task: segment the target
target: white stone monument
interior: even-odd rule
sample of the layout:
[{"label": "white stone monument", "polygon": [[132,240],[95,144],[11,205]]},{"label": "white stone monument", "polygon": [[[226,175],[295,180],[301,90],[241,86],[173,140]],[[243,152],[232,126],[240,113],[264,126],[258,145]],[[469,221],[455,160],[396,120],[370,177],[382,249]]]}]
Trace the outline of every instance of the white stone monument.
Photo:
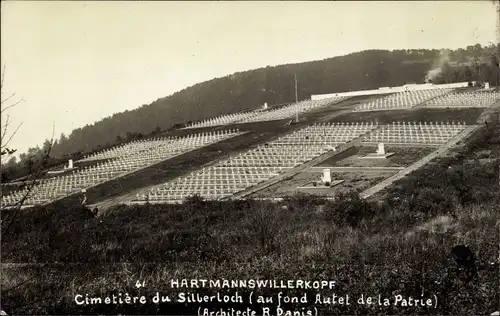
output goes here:
[{"label": "white stone monument", "polygon": [[395,154],[393,153],[389,153],[385,152],[385,150],[384,143],[378,143],[378,147],[376,152],[375,153],[371,153],[363,157],[361,157],[359,158],[366,159],[385,159]]},{"label": "white stone monument", "polygon": [[[332,181],[331,173],[331,169],[324,168],[320,181],[313,181],[312,186],[308,183],[304,185],[296,187],[298,188],[296,189],[326,189],[331,188],[339,184],[344,182],[344,180],[339,180],[333,179]],[[328,187],[327,185],[328,182]]]},{"label": "white stone monument", "polygon": [[46,173],[51,174],[58,174],[66,172],[69,170],[74,168],[73,165],[73,160],[71,159],[69,159],[68,164],[68,166],[64,165],[63,168],[64,169],[54,170],[50,170]]},{"label": "white stone monument", "polygon": [[330,169],[323,169],[323,175],[321,179],[322,182],[325,183],[331,183],[331,173]]},{"label": "white stone monument", "polygon": [[485,85],[485,90],[486,90],[490,89],[490,85],[489,82],[486,82]]},{"label": "white stone monument", "polygon": [[379,143],[378,146],[377,154],[380,155],[385,155],[384,143]]},{"label": "white stone monument", "polygon": [[269,109],[268,108],[268,106],[267,102],[265,102],[263,108],[265,110]]}]

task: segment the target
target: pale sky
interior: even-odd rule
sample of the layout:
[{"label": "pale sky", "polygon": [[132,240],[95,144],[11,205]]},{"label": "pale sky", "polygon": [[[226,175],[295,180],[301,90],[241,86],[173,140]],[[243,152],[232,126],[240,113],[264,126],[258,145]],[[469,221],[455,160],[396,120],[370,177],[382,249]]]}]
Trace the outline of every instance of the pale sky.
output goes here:
[{"label": "pale sky", "polygon": [[67,135],[74,129],[94,122],[112,114],[136,108],[199,82],[241,71],[272,65],[309,61],[337,56],[367,49],[457,48],[478,43],[488,45],[495,42],[496,13],[494,5],[489,1],[357,2],[136,2],[132,1],[116,2],[57,2],[1,1],[1,63],[6,65],[5,84],[2,98],[14,92],[26,101],[9,111],[13,124],[24,123],[12,141],[12,146],[23,152],[51,137],[54,122],[56,138],[63,132]]}]

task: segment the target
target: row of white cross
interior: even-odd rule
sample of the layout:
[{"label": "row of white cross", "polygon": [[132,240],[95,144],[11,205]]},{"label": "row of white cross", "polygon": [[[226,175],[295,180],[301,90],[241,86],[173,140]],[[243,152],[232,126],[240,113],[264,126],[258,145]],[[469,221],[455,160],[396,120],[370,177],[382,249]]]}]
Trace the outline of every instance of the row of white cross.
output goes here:
[{"label": "row of white cross", "polygon": [[192,123],[185,128],[197,128],[215,126],[225,125],[232,124],[236,122],[241,121],[250,117],[257,115],[258,113],[254,111],[249,112],[243,112],[224,115],[219,116],[211,118],[198,122]]},{"label": "row of white cross", "polygon": [[256,122],[279,120],[290,118],[297,114],[302,114],[313,110],[330,104],[337,103],[347,98],[343,96],[338,96],[330,98],[318,100],[310,100],[302,101],[286,106],[276,109],[272,109],[268,111],[261,112],[254,116],[246,118],[240,121],[241,123]]},{"label": "row of white cross", "polygon": [[[148,141],[135,142],[121,146],[119,150],[114,150],[114,158],[104,162],[100,162],[93,166],[75,170],[71,173],[42,180],[33,187],[26,199],[25,205],[34,205],[44,203],[99,184],[159,162],[198,148],[242,134],[237,130],[230,130],[196,134],[183,137],[155,139],[148,144]],[[20,199],[26,195],[27,190],[16,191],[1,197],[2,207],[16,204]],[[106,153],[110,151],[105,151],[96,157],[106,157]],[[122,150],[127,147],[130,151]]]},{"label": "row of white cross", "polygon": [[500,100],[500,92],[495,91],[491,92],[476,91],[472,92],[457,92],[451,93],[428,101],[423,105],[426,107],[489,107],[494,103]]},{"label": "row of white cross", "polygon": [[276,109],[272,109],[265,111],[257,112],[259,111],[245,112],[225,115],[212,118],[191,124],[186,128],[196,128],[241,123],[256,122],[278,120],[290,118],[297,114],[301,114],[332,103],[340,102],[348,97],[338,96],[320,100],[306,100],[295,103]]},{"label": "row of white cross", "polygon": [[370,111],[394,109],[403,109],[410,108],[430,99],[453,91],[452,89],[446,89],[440,88],[438,89],[412,90],[396,93],[385,97],[376,99],[363,103],[359,104],[354,107],[353,111],[357,112],[364,111]]},{"label": "row of white cross", "polygon": [[219,131],[214,131],[181,137],[165,137],[142,140],[132,141],[125,144],[101,151],[85,157],[81,161],[89,161],[98,160],[121,157],[121,156],[128,155],[132,156],[141,151],[148,150],[152,150],[159,147],[166,146],[170,146],[174,142],[181,138],[184,139],[184,143],[192,141],[197,142],[211,139],[221,133],[237,133],[237,129],[232,129],[223,132]]},{"label": "row of white cross", "polygon": [[389,144],[393,143],[405,143],[429,145],[442,144],[447,142],[466,128],[468,126],[463,122],[457,123],[453,122],[451,123],[445,122],[427,124],[427,122],[422,123],[410,122],[392,122],[394,123],[385,126],[385,127],[372,132],[365,136],[363,142],[368,143],[372,142]]}]

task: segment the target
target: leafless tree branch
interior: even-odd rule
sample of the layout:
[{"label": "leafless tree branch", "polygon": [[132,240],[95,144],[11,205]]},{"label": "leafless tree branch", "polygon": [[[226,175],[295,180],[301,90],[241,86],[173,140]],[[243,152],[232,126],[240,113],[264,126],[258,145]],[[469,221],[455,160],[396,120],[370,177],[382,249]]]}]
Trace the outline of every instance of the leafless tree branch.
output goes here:
[{"label": "leafless tree branch", "polygon": [[16,95],[15,93],[12,93],[10,96],[4,99],[2,99],[0,104],[3,104],[10,100],[10,99]]},{"label": "leafless tree branch", "polygon": [[[17,217],[26,200],[30,198],[40,179],[48,164],[52,147],[54,143],[55,127],[55,123],[53,123],[52,137],[51,138],[49,148],[46,148],[46,152],[41,152],[41,158],[36,154],[27,158],[30,159],[34,158],[37,162],[34,170],[28,170],[28,174],[23,182],[24,185],[22,197],[12,205],[2,205],[1,211],[10,208],[9,217],[2,221],[1,230],[1,239],[5,238],[9,232],[14,221]],[[11,125],[11,120],[10,115],[6,115],[6,111],[24,101],[23,99],[13,103],[5,107],[3,105],[14,97],[15,93],[4,99],[2,96],[0,113],[1,117],[6,116],[6,121],[1,129],[0,143],[1,155],[7,154],[11,154],[15,151],[7,147],[9,145],[14,135],[16,135],[22,124],[21,122],[12,133],[8,131]],[[4,64],[1,76],[1,89],[3,90],[5,79],[5,64]]]},{"label": "leafless tree branch", "polygon": [[2,132],[0,136],[0,146],[4,147],[4,145],[3,141],[7,132],[7,129],[9,125],[10,121],[10,115],[7,115],[6,117],[6,121],[3,127],[2,128]]},{"label": "leafless tree branch", "polygon": [[[3,92],[6,70],[5,72],[6,66],[4,63],[2,71],[1,78],[0,94],[2,95],[1,99],[0,108],[0,118],[6,116],[6,123],[1,127],[0,144],[0,156],[9,155],[13,154],[17,150],[9,148],[9,145],[13,137],[16,135],[22,124],[21,122],[14,131],[8,137],[8,129],[11,123],[10,115],[6,114],[7,110],[8,110],[16,106],[22,102],[24,102],[24,99],[21,99],[15,102],[10,101],[17,93],[13,93],[4,99],[3,95],[4,91]],[[7,102],[12,103],[5,106]]]},{"label": "leafless tree branch", "polygon": [[[39,164],[34,174],[29,174],[25,182],[28,183],[26,192],[23,195],[21,199],[12,205],[6,206],[9,208],[14,209],[13,214],[6,219],[6,223],[4,228],[2,228],[1,238],[3,239],[7,236],[14,221],[17,217],[22,207],[33,191],[37,185],[41,176],[46,168],[49,160],[51,151],[53,147],[54,142],[55,128],[55,123],[53,123],[52,136],[50,141],[50,145],[46,152],[41,152],[43,153],[42,160]],[[27,158],[30,159],[31,157]]]},{"label": "leafless tree branch", "polygon": [[6,64],[4,63],[2,71],[1,78],[0,89],[3,88],[4,84],[5,72]]},{"label": "leafless tree branch", "polygon": [[26,101],[23,99],[21,99],[16,102],[2,109],[2,112],[4,112],[9,109],[16,106],[16,105],[21,104],[19,103]]},{"label": "leafless tree branch", "polygon": [[20,123],[13,133],[10,136],[8,140],[4,143],[2,141],[2,144],[1,149],[2,149],[8,146],[12,138],[17,132],[21,126],[23,124],[21,123]]}]

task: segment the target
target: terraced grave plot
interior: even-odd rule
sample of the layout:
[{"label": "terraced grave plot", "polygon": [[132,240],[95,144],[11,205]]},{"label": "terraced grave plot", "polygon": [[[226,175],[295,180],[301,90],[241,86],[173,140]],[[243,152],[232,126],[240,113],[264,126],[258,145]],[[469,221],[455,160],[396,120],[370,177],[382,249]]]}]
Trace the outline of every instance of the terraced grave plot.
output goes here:
[{"label": "terraced grave plot", "polygon": [[397,109],[408,109],[428,100],[448,93],[454,90],[450,89],[442,89],[433,88],[435,89],[417,90],[413,90],[395,93],[391,95],[359,104],[354,107],[353,111],[357,112],[370,111],[390,110]]},{"label": "terraced grave plot", "polygon": [[488,107],[497,102],[500,101],[500,92],[496,91],[467,91],[465,92],[455,92],[444,95],[430,100],[426,102],[421,106],[426,107],[434,107],[438,108],[445,107],[474,107],[483,108]]},{"label": "terraced grave plot", "polygon": [[338,146],[361,136],[378,127],[373,123],[356,123],[330,123],[316,124],[293,132],[268,143],[262,144],[254,148],[219,162],[215,165],[206,167],[153,188],[143,194],[139,194],[131,203],[179,203],[188,197],[196,194],[208,199],[219,199],[227,197],[256,185],[292,168],[303,164],[333,149]]}]

